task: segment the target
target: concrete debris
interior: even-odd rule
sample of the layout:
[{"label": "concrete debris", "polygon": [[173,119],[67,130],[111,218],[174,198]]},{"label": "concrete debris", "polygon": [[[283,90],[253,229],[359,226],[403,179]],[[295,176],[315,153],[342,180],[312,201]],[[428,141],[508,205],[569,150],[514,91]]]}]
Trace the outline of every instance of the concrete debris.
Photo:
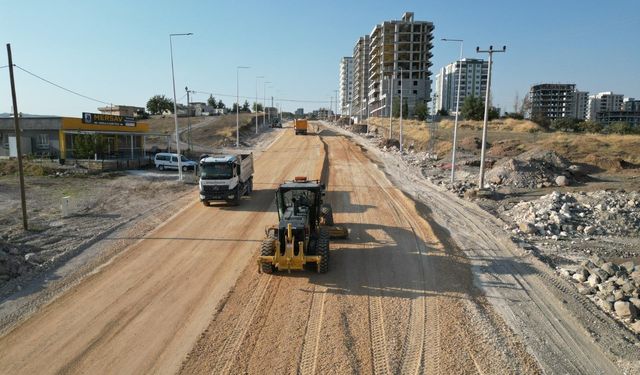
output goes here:
[{"label": "concrete debris", "polygon": [[570,174],[568,169],[570,165],[569,161],[552,151],[538,149],[534,149],[519,155],[513,158],[503,158],[496,162],[492,169],[486,173],[486,177],[489,182],[499,185],[508,185],[521,188],[538,188],[549,186],[554,182],[560,186],[565,186],[569,184],[569,180],[563,173]]},{"label": "concrete debris", "polygon": [[596,255],[584,261],[576,269],[560,268],[557,272],[563,277],[574,282],[578,293],[586,296],[595,302],[601,309],[626,323],[630,329],[637,333],[637,329],[640,322],[640,280],[635,280],[629,276],[628,270],[632,270],[631,274],[640,273],[640,266],[636,265],[630,261],[623,263],[624,266],[605,261],[600,257]]},{"label": "concrete debris", "polygon": [[[605,191],[570,193],[562,193],[555,191],[536,200],[527,202],[520,202],[504,213],[513,220],[513,228],[522,235],[528,237],[536,236],[550,238],[555,235],[561,238],[613,235],[622,236],[638,236],[640,229],[640,193],[636,192],[615,192]],[[616,272],[607,268],[607,272]]]}]

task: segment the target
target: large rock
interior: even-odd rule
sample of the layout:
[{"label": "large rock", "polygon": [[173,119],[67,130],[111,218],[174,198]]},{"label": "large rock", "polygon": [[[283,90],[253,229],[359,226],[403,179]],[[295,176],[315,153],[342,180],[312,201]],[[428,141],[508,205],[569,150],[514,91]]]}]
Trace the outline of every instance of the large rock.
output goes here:
[{"label": "large rock", "polygon": [[569,180],[566,176],[562,175],[560,175],[556,177],[555,180],[556,185],[561,186],[568,186],[569,184]]},{"label": "large rock", "polygon": [[630,325],[631,330],[637,334],[640,334],[640,320],[639,320],[637,321],[636,321]]},{"label": "large rock", "polygon": [[632,304],[636,307],[636,309],[640,311],[640,299],[638,298],[630,298],[629,301]]},{"label": "large rock", "polygon": [[596,299],[596,303],[599,307],[608,312],[609,312],[613,310],[613,305],[609,302],[605,300],[601,299],[597,298],[599,299]]},{"label": "large rock", "polygon": [[522,232],[526,234],[531,234],[537,231],[536,227],[531,223],[529,222],[522,222],[518,224],[518,226],[521,231]]},{"label": "large rock", "polygon": [[601,281],[605,281],[609,278],[609,274],[600,268],[590,269],[591,274],[593,274],[597,275],[600,279]]},{"label": "large rock", "polygon": [[614,308],[617,315],[622,318],[635,318],[637,315],[637,310],[634,305],[629,302],[621,301],[616,301],[614,304]]},{"label": "large rock", "polygon": [[582,273],[581,272],[577,272],[571,277],[575,280],[581,283],[585,281],[586,281],[588,276],[586,276]]},{"label": "large rock", "polygon": [[601,267],[605,262],[605,260],[601,257],[597,255],[594,255],[588,259],[596,265],[596,266]]},{"label": "large rock", "polygon": [[602,265],[600,268],[601,269],[608,274],[609,277],[614,276],[618,268],[616,265],[610,262],[607,262],[603,264]]},{"label": "large rock", "polygon": [[583,295],[590,295],[595,293],[595,289],[589,286],[584,285],[582,284],[578,284],[577,287],[578,294],[579,293]]},{"label": "large rock", "polygon": [[633,261],[629,261],[621,264],[620,266],[628,272],[626,273],[632,273],[634,269],[634,265]]},{"label": "large rock", "polygon": [[593,288],[595,288],[601,281],[600,277],[599,276],[595,274],[592,274],[588,277],[587,281],[588,285]]}]

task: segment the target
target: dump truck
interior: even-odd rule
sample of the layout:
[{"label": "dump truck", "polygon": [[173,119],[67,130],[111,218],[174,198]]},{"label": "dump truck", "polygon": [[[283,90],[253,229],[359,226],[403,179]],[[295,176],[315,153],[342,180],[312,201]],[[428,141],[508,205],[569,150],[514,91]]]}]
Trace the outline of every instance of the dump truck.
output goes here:
[{"label": "dump truck", "polygon": [[271,273],[279,271],[303,270],[305,265],[315,263],[317,272],[326,273],[329,268],[329,247],[331,238],[346,238],[348,234],[348,229],[334,225],[331,205],[323,202],[325,186],[316,180],[309,180],[305,177],[297,177],[292,181],[288,181],[279,186],[275,197],[279,223],[266,228],[266,238],[262,241],[258,260],[259,272],[266,273]]},{"label": "dump truck", "polygon": [[253,189],[253,176],[254,170],[252,153],[239,153],[241,154],[213,156],[205,155],[201,156],[198,165],[200,200],[205,206],[209,206],[212,201],[225,201],[229,204],[234,205],[239,205],[241,196],[250,195]]},{"label": "dump truck", "polygon": [[301,134],[307,134],[308,125],[308,121],[305,119],[296,119],[294,123],[294,127],[295,133],[296,135]]}]

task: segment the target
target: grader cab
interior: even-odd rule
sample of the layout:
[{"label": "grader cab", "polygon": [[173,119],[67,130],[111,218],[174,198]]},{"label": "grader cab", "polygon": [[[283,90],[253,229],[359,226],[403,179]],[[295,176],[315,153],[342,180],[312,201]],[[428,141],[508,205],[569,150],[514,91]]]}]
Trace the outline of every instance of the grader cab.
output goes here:
[{"label": "grader cab", "polygon": [[324,185],[315,180],[308,180],[304,177],[297,177],[292,181],[286,182],[280,186],[276,192],[276,202],[278,213],[279,223],[266,229],[267,238],[261,243],[261,253],[258,260],[260,272],[269,273],[280,271],[303,270],[306,264],[315,263],[317,272],[326,273],[329,267],[329,252],[330,238],[345,238],[348,234],[347,229],[334,226],[332,210],[330,204],[323,204]]}]

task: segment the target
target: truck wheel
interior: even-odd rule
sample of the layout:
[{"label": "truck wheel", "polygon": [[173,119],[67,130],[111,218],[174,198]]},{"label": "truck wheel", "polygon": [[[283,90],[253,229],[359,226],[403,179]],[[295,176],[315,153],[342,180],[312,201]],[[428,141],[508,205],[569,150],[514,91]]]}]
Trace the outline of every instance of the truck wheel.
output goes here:
[{"label": "truck wheel", "polygon": [[[275,256],[275,239],[270,237],[271,238],[263,239],[260,250],[260,255],[265,256]],[[262,272],[266,274],[270,274],[275,271],[275,267],[271,264],[265,263],[261,263],[260,266]]]},{"label": "truck wheel", "polygon": [[206,200],[202,201],[202,202],[205,207],[209,207],[210,206],[210,202]]},{"label": "truck wheel", "polygon": [[253,177],[251,177],[248,182],[247,195],[250,195],[253,191]]},{"label": "truck wheel", "polygon": [[333,215],[332,212],[332,208],[330,204],[323,204],[320,209],[321,211],[321,215],[324,219],[325,226],[326,225],[330,226],[334,225]]},{"label": "truck wheel", "polygon": [[162,165],[158,165],[158,170],[163,171],[164,170],[164,166]]},{"label": "truck wheel", "polygon": [[182,166],[182,171],[185,172],[189,169],[185,166]]},{"label": "truck wheel", "polygon": [[329,269],[329,255],[330,241],[329,232],[322,228],[320,230],[320,235],[317,244],[316,251],[317,255],[320,255],[321,257],[319,265],[319,273],[327,273]]}]

